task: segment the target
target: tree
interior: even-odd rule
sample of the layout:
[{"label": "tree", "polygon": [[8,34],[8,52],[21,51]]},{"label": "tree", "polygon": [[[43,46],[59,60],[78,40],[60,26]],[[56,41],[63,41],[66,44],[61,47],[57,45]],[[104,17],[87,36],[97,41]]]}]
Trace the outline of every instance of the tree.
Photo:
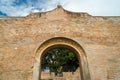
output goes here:
[{"label": "tree", "polygon": [[61,75],[63,71],[66,72],[71,71],[75,71],[79,65],[78,59],[77,58],[74,52],[66,48],[60,48],[62,47],[58,48],[55,48],[47,51],[44,55],[42,59],[42,69],[45,69],[45,67],[49,67],[50,71],[51,72],[55,72],[55,75],[58,75],[58,72],[60,74],[61,72]]}]

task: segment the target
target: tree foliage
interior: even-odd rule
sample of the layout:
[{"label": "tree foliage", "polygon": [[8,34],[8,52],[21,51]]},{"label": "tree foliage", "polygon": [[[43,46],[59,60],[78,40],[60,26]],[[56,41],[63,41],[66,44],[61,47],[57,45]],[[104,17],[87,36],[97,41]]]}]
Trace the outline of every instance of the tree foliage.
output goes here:
[{"label": "tree foliage", "polygon": [[48,50],[44,55],[42,59],[42,69],[45,69],[47,66],[49,68],[50,72],[55,72],[56,74],[60,72],[64,72],[62,71],[66,72],[71,71],[75,71],[79,65],[79,63],[77,57],[74,52],[66,48],[53,48],[55,49]]}]

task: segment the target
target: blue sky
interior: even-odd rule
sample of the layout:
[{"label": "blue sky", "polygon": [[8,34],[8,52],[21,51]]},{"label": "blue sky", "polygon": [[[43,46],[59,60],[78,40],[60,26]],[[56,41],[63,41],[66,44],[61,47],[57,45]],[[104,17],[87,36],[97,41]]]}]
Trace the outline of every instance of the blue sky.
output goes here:
[{"label": "blue sky", "polygon": [[25,16],[31,13],[32,12],[44,12],[54,9],[59,4],[63,6],[63,8],[69,11],[76,12],[86,12],[94,16],[120,16],[120,0],[0,0],[0,16]]}]

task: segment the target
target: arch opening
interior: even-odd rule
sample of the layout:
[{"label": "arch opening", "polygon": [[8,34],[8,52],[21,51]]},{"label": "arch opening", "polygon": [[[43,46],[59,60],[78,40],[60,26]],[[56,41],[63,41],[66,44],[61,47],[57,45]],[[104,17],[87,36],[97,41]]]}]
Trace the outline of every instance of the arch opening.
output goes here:
[{"label": "arch opening", "polygon": [[[57,38],[53,38],[46,41],[39,47],[36,53],[35,58],[36,61],[34,63],[33,78],[33,80],[41,80],[42,76],[41,78],[42,71],[42,67],[41,63],[42,65],[42,60],[44,56],[47,52],[56,48],[68,49],[69,50],[74,53],[76,53],[74,54],[78,57],[77,58],[79,64],[80,70],[79,68],[80,73],[79,71],[79,75],[81,79],[82,80],[91,80],[89,70],[87,59],[87,57],[84,50],[83,49],[78,43],[73,40],[67,38],[61,37],[55,37]],[[78,80],[80,80],[79,78]]]},{"label": "arch opening", "polygon": [[53,80],[57,79],[58,80],[58,79],[67,80],[65,79],[74,80],[72,79],[77,80],[81,80],[80,69],[80,62],[78,56],[75,54],[77,54],[76,51],[72,50],[68,46],[62,45],[56,45],[56,48],[55,46],[51,46],[49,50],[48,48],[47,51],[46,50],[42,57],[41,68],[41,79],[47,80],[48,79],[52,79],[50,80],[55,79]]}]

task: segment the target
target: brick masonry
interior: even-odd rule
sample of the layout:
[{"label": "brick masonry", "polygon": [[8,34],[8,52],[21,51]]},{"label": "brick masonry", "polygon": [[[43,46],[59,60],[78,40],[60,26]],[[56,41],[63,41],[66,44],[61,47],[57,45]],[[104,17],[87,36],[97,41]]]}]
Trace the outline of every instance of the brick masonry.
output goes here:
[{"label": "brick masonry", "polygon": [[120,80],[120,17],[114,17],[92,16],[86,13],[74,13],[63,9],[63,8],[59,7],[49,12],[37,13],[33,13],[25,17],[1,17],[0,20],[0,80],[32,80],[33,67],[35,52],[38,47],[45,41],[51,38],[56,37],[66,37],[72,39],[80,44],[83,48],[84,49],[87,56],[89,67],[90,73],[92,80]]}]

